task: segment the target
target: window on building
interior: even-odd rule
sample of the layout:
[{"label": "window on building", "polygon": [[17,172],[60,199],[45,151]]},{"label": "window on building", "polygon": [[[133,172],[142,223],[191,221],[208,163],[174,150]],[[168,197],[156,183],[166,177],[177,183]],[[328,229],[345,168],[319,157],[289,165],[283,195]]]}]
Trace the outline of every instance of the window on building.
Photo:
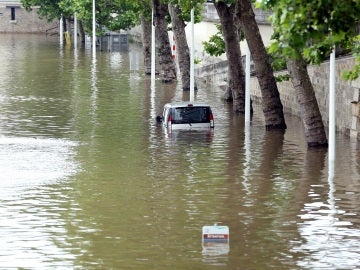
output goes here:
[{"label": "window on building", "polygon": [[15,7],[11,7],[11,21],[15,21],[16,20],[15,15]]}]

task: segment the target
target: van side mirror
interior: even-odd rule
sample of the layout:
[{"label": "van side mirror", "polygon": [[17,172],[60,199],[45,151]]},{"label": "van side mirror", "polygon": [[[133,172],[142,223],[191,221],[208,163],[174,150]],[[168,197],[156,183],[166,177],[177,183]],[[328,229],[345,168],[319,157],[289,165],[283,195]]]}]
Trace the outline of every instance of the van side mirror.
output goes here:
[{"label": "van side mirror", "polygon": [[158,123],[162,123],[163,121],[163,117],[161,116],[156,116],[156,122]]}]

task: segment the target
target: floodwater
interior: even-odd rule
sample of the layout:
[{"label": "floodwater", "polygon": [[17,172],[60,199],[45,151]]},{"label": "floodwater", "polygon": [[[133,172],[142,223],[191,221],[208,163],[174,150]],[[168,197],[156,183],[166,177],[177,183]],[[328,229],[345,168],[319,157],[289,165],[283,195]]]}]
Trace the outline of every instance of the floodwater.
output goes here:
[{"label": "floodwater", "polygon": [[[167,134],[154,121],[166,101],[188,99],[188,94],[173,84],[164,85],[157,80],[155,89],[150,88],[150,78],[143,75],[141,49],[132,44],[128,51],[106,53],[98,51],[95,62],[91,58],[91,52],[85,49],[74,50],[71,46],[60,49],[56,39],[37,36],[2,34],[0,41],[0,269],[360,269],[360,144],[341,134],[336,135],[336,159],[333,167],[328,165],[327,150],[307,150],[302,125],[298,118],[286,116],[288,128],[285,132],[265,132],[261,108],[256,105],[250,128],[244,131],[244,117],[232,115],[231,108],[221,101],[222,95],[216,87],[200,86],[195,99],[212,104],[216,125],[213,133],[184,132]],[[216,224],[229,226],[230,240],[228,244],[207,245],[202,243],[202,226]]]}]

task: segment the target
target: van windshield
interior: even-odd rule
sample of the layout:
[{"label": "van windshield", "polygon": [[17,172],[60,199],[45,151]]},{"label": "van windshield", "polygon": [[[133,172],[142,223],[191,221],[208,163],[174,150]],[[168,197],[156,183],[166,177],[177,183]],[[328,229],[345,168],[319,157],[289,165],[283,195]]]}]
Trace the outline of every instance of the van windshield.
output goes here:
[{"label": "van windshield", "polygon": [[175,124],[200,123],[209,123],[210,121],[210,116],[211,112],[209,107],[178,107],[173,109],[172,116],[172,123]]}]

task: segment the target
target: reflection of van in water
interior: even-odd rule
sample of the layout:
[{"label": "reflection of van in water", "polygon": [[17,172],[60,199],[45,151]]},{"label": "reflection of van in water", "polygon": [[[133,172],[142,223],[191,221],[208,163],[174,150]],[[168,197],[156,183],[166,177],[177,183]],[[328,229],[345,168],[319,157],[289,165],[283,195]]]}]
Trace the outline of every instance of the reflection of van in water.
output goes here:
[{"label": "reflection of van in water", "polygon": [[163,111],[162,117],[158,116],[157,118],[158,122],[162,122],[164,126],[171,130],[180,129],[197,129],[214,128],[214,120],[212,112],[210,106],[206,104],[200,103],[190,103],[181,102],[177,103],[171,103],[165,104]]}]

